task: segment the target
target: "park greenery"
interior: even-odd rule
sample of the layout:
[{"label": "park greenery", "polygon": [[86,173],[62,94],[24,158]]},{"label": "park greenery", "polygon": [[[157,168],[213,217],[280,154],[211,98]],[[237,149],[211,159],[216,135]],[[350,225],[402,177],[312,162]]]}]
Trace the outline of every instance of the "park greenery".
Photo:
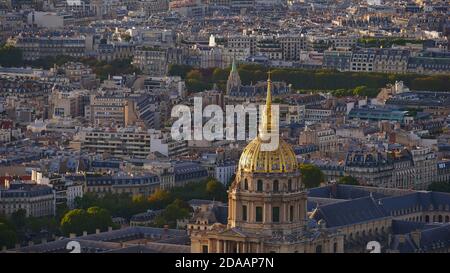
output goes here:
[{"label": "park greenery", "polygon": [[[448,91],[449,75],[422,75],[409,73],[401,74],[366,72],[342,72],[324,69],[310,70],[297,68],[270,68],[255,64],[242,64],[238,68],[242,83],[246,85],[267,79],[267,71],[271,69],[273,81],[283,81],[292,85],[292,90],[301,92],[322,91],[330,92],[338,96],[359,95],[373,97],[378,93],[379,89],[400,79],[412,90],[441,91]],[[107,79],[109,75],[140,74],[140,70],[132,66],[131,59],[115,60],[110,62],[102,61],[90,57],[77,58],[66,56],[53,56],[31,61],[23,61],[21,49],[3,44],[0,48],[0,66],[9,67],[22,67],[27,66],[38,68],[49,69],[55,65],[59,66],[71,61],[79,61],[91,67],[96,75],[102,80]],[[169,65],[169,75],[180,76],[185,79],[188,92],[198,92],[211,89],[216,85],[220,90],[224,90],[230,67],[224,68],[212,68],[204,69],[196,68],[186,65]],[[398,40],[388,40],[389,43],[402,44],[409,42],[415,43],[416,41]],[[359,42],[370,44],[381,41],[368,38]]]},{"label": "park greenery", "polygon": [[[438,91],[448,91],[448,83],[450,79],[450,75],[422,75],[409,73],[407,74],[399,74],[368,72],[341,72],[333,70],[320,69],[318,70],[311,70],[296,68],[271,68],[253,64],[242,64],[237,68],[243,85],[247,85],[268,79],[267,78],[267,72],[271,69],[272,81],[283,81],[292,85],[292,90],[303,92],[319,91],[330,92],[338,96],[359,95],[373,97],[378,93],[379,89],[384,87],[388,84],[400,80],[404,82],[406,86],[413,90]],[[222,91],[225,87],[230,68],[219,68],[205,69],[195,68],[184,65],[171,65],[169,68],[169,75],[179,76],[186,80],[186,85],[189,92],[198,92],[213,88],[215,83]]]},{"label": "park greenery", "polygon": [[357,40],[358,45],[367,48],[389,48],[393,46],[404,46],[407,44],[423,44],[424,40],[407,39],[403,38],[391,37],[393,38],[384,38],[364,37],[366,38],[361,38]]},{"label": "park greenery", "polygon": [[81,198],[77,198],[75,202],[75,209],[70,210],[64,205],[57,206],[56,217],[26,217],[26,210],[19,210],[8,217],[0,216],[0,246],[14,247],[16,243],[26,243],[31,240],[38,242],[43,238],[51,235],[60,236],[68,236],[71,232],[80,235],[84,232],[93,233],[98,229],[105,231],[109,227],[118,228],[112,221],[113,217],[122,217],[129,220],[133,215],[151,210],[164,210],[154,221],[154,226],[163,227],[167,225],[171,228],[176,228],[176,220],[188,218],[192,210],[187,201],[194,199],[206,199],[226,202],[227,194],[225,186],[212,178],[198,182],[191,182],[179,187],[175,187],[169,190],[159,189],[146,198],[139,196],[133,197],[127,194],[107,194],[101,197],[91,193],[87,193]]},{"label": "park greenery", "polygon": [[301,164],[300,167],[301,174],[302,178],[302,182],[303,182],[306,188],[312,188],[320,186],[320,184],[324,182],[325,181],[325,177],[324,173],[320,170],[320,168],[314,165],[310,164]]},{"label": "park greenery", "polygon": [[22,51],[18,48],[8,45],[0,46],[0,66],[7,67],[28,67],[45,69],[49,69],[55,66],[61,66],[68,62],[80,62],[91,67],[93,71],[101,80],[105,80],[109,76],[129,74],[133,74],[134,73],[139,74],[140,70],[132,66],[131,62],[131,58],[116,60],[109,62],[98,60],[92,57],[87,57],[77,58],[65,55],[51,56],[31,61],[24,61],[22,55]]},{"label": "park greenery", "polygon": [[10,217],[0,216],[0,246],[6,246],[9,248],[14,247],[15,244],[22,242],[27,242],[36,238],[44,237],[50,234],[58,234],[59,227],[57,221],[54,217],[26,217],[26,210],[20,209],[13,213],[12,213]]}]

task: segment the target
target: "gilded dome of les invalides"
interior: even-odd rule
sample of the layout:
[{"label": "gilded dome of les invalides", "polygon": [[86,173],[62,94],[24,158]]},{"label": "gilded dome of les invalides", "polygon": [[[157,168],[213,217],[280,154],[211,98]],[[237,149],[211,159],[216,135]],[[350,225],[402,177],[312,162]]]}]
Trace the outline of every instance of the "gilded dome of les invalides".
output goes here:
[{"label": "gilded dome of les invalides", "polygon": [[281,138],[279,138],[278,146],[275,150],[267,151],[263,150],[262,145],[266,142],[262,139],[268,139],[262,136],[268,132],[273,132],[273,122],[271,113],[271,81],[269,76],[267,88],[266,108],[262,118],[262,129],[257,137],[250,142],[243,151],[240,158],[238,168],[238,172],[263,173],[285,173],[296,172],[298,169],[298,165],[296,157],[292,147]]}]

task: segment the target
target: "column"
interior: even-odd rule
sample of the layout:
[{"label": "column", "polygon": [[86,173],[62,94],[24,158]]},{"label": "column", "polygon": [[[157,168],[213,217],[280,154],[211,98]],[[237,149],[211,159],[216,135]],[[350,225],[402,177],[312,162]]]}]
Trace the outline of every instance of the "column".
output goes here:
[{"label": "column", "polygon": [[220,244],[220,240],[217,240],[216,243],[216,253],[221,253]]}]

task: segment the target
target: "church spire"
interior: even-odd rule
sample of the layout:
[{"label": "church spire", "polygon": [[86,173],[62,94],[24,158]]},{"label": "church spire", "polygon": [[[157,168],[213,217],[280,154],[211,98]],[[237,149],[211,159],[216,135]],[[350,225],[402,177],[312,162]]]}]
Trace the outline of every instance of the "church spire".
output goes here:
[{"label": "church spire", "polygon": [[268,74],[267,87],[266,106],[265,114],[266,116],[266,126],[267,132],[271,132],[272,122],[272,117],[271,106],[272,102],[271,87],[271,82],[272,84],[271,77],[271,71],[269,71]]},{"label": "church spire", "polygon": [[237,72],[236,63],[235,64],[235,59],[233,59],[232,64],[231,72]]},{"label": "church spire", "polygon": [[241,87],[241,81],[237,68],[235,60],[233,59],[232,65],[230,73],[228,77],[226,89],[226,94],[229,95],[236,92],[238,93]]},{"label": "church spire", "polygon": [[264,111],[262,114],[262,123],[261,125],[260,136],[265,136],[272,133],[272,110],[271,108],[272,104],[271,83],[272,85],[271,77],[271,73],[269,70],[268,75],[267,85],[266,106]]}]

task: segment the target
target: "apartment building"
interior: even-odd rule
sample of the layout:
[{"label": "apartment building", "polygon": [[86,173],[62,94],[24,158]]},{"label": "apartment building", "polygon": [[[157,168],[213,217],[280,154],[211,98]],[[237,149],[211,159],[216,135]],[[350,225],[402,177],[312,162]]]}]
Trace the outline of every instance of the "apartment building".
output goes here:
[{"label": "apartment building", "polygon": [[117,129],[83,128],[78,135],[82,151],[90,152],[107,155],[118,158],[136,158],[145,159],[152,153],[158,152],[162,155],[169,157],[174,157],[187,154],[187,145],[186,141],[176,141],[171,138],[170,133],[151,129],[147,130],[143,130],[139,128],[131,127]]},{"label": "apartment building", "polygon": [[4,189],[0,188],[0,214],[9,215],[21,209],[26,210],[26,217],[39,217],[55,215],[56,197],[52,188],[44,185],[38,185],[34,183],[30,183],[23,181],[7,181]]},{"label": "apartment building", "polygon": [[90,103],[85,108],[85,117],[96,126],[110,126],[114,125],[119,126],[125,126],[134,122],[136,118],[136,114],[134,112],[134,102],[128,98],[123,95],[117,94],[106,94],[91,95],[90,99]]},{"label": "apartment building", "polygon": [[19,35],[16,39],[15,46],[21,49],[23,53],[23,59],[29,61],[47,57],[53,57],[62,55],[79,58],[85,56],[86,50],[86,39],[84,36],[72,37],[53,36],[51,37],[39,36],[41,37],[23,35]]},{"label": "apartment building", "polygon": [[350,64],[350,71],[363,72],[373,72],[374,70],[374,63],[377,52],[376,50],[370,49],[364,49],[366,50],[361,50],[355,51],[352,55],[351,61]]},{"label": "apartment building", "polygon": [[159,186],[160,183],[157,175],[150,173],[146,173],[138,175],[124,174],[120,173],[113,176],[106,176],[86,175],[86,187],[85,191],[88,193],[93,193],[99,196],[103,196],[106,194],[128,194],[131,196],[136,197],[138,196],[147,197],[153,193]]},{"label": "apartment building", "polygon": [[164,76],[166,73],[168,68],[167,55],[166,50],[158,47],[147,47],[143,46],[136,49],[134,53],[133,61],[133,65],[138,68],[146,74],[153,76]]}]

